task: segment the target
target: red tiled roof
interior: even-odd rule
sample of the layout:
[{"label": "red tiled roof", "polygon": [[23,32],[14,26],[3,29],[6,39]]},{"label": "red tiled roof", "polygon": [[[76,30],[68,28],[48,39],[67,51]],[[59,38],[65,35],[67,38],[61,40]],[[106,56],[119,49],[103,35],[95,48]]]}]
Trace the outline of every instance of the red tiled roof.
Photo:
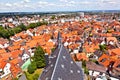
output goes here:
[{"label": "red tiled roof", "polygon": [[114,49],[108,50],[110,55],[120,55],[120,48],[118,48]]},{"label": "red tiled roof", "polygon": [[11,51],[15,50],[19,50],[20,49],[20,45],[14,45],[16,46],[11,46],[7,48]]},{"label": "red tiled roof", "polygon": [[77,61],[78,60],[84,60],[88,61],[89,60],[86,55],[85,53],[80,53],[76,54]]},{"label": "red tiled roof", "polygon": [[3,61],[0,61],[0,69],[4,69],[5,65],[6,67],[7,62]]},{"label": "red tiled roof", "polygon": [[20,58],[16,58],[12,60],[10,60],[10,63],[12,63],[16,65],[17,64],[22,60]]},{"label": "red tiled roof", "polygon": [[104,54],[97,60],[106,67],[109,65],[110,61],[110,57],[108,55]]},{"label": "red tiled roof", "polygon": [[2,53],[6,53],[6,50],[4,49],[0,49],[0,55]]},{"label": "red tiled roof", "polygon": [[16,50],[9,53],[10,54],[12,55],[12,58],[16,58],[20,55],[22,55],[22,51],[20,50]]},{"label": "red tiled roof", "polygon": [[17,76],[21,71],[21,69],[17,66],[12,63],[10,63],[11,65],[10,70],[12,74],[12,75],[15,79]]},{"label": "red tiled roof", "polygon": [[9,59],[12,55],[9,53],[2,53],[4,54],[0,54],[2,58],[6,59],[4,60],[9,60]]}]

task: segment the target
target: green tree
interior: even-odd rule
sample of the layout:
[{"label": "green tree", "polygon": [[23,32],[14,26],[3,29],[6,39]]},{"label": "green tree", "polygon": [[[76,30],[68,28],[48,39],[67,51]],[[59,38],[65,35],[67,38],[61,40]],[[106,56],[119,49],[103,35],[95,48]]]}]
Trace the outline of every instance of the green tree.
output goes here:
[{"label": "green tree", "polygon": [[36,62],[37,68],[40,68],[45,67],[45,55],[44,57],[45,52],[43,51],[42,47],[38,46],[36,50],[35,49],[34,60]]},{"label": "green tree", "polygon": [[82,60],[82,66],[83,68],[86,67],[86,61],[84,60]]},{"label": "green tree", "polygon": [[15,33],[14,32],[12,29],[8,29],[8,34],[9,32],[10,36],[14,36]]},{"label": "green tree", "polygon": [[2,37],[5,38],[9,39],[10,35],[10,33],[6,30],[4,30],[2,34]]},{"label": "green tree", "polygon": [[0,37],[3,37],[3,34],[5,30],[1,25],[0,27]]},{"label": "green tree", "polygon": [[14,78],[11,80],[18,80],[18,78]]},{"label": "green tree", "polygon": [[55,19],[55,15],[54,15],[50,18],[54,20]]},{"label": "green tree", "polygon": [[97,64],[98,64],[100,63],[96,60],[95,59],[91,60],[91,61]]},{"label": "green tree", "polygon": [[35,73],[33,72],[37,69],[36,62],[33,61],[28,67],[28,71],[30,74]]},{"label": "green tree", "polygon": [[33,80],[38,80],[39,76],[39,74],[35,74],[33,77]]},{"label": "green tree", "polygon": [[0,30],[3,30],[4,29],[1,25],[0,28]]},{"label": "green tree", "polygon": [[52,48],[51,51],[54,52],[55,50],[55,48]]},{"label": "green tree", "polygon": [[105,51],[106,49],[106,45],[104,43],[103,45],[99,45],[99,47],[101,51]]},{"label": "green tree", "polygon": [[47,21],[43,21],[42,23],[41,21],[41,25],[47,25],[49,23]]},{"label": "green tree", "polygon": [[36,25],[37,26],[41,26],[41,22],[37,22]]},{"label": "green tree", "polygon": [[2,26],[0,26],[0,37],[7,38],[8,40],[10,36],[14,36],[14,34],[18,33],[24,30],[26,30],[30,28],[32,28],[32,29],[39,26],[43,25],[47,25],[49,23],[45,21],[41,21],[43,22],[32,23],[27,26],[23,25],[25,24],[20,24],[20,25],[16,27],[11,29],[12,28],[5,28]]},{"label": "green tree", "polygon": [[27,29],[32,28],[32,29],[36,27],[37,26],[36,23],[32,23],[28,25],[27,28]]},{"label": "green tree", "polygon": [[22,31],[25,30],[27,30],[26,26],[22,23],[23,24],[21,24],[17,27],[20,27]]},{"label": "green tree", "polygon": [[84,59],[82,62],[82,68],[84,69],[84,73],[88,75],[89,73],[89,71],[86,67],[86,61]]},{"label": "green tree", "polygon": [[16,28],[13,28],[14,33],[18,33],[22,31],[23,30],[19,27],[14,27]]}]

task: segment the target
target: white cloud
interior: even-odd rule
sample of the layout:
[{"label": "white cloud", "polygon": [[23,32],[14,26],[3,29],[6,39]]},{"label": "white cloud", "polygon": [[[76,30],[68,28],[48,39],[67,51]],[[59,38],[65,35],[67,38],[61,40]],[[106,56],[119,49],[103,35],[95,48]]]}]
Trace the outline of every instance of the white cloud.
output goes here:
[{"label": "white cloud", "polygon": [[89,1],[84,1],[80,2],[80,4],[91,4],[91,2]]},{"label": "white cloud", "polygon": [[13,5],[9,3],[6,3],[5,6],[10,7]]},{"label": "white cloud", "polygon": [[49,3],[45,1],[39,1],[38,3],[41,5],[48,5]]},{"label": "white cloud", "polygon": [[[36,1],[32,0],[20,0],[22,1],[10,2],[6,3],[2,2],[0,2],[0,7],[1,5],[0,9],[1,13],[3,11],[19,11],[19,10],[23,11],[32,10],[30,11],[38,10],[42,11],[40,10],[77,10],[92,9],[119,9],[120,7],[120,0],[91,0],[93,1],[89,0],[59,0],[55,2],[51,1],[52,2],[47,2],[47,0],[45,1],[46,0],[41,0],[37,1],[37,0]],[[116,6],[118,7],[115,7]]]},{"label": "white cloud", "polygon": [[73,1],[68,2],[71,4],[75,4],[77,2]]},{"label": "white cloud", "polygon": [[22,2],[28,3],[31,1],[29,0],[25,0]]},{"label": "white cloud", "polygon": [[107,4],[111,3],[116,4],[120,3],[120,0],[99,0],[98,2],[103,4]]},{"label": "white cloud", "polygon": [[68,0],[58,0],[61,2],[68,2]]}]

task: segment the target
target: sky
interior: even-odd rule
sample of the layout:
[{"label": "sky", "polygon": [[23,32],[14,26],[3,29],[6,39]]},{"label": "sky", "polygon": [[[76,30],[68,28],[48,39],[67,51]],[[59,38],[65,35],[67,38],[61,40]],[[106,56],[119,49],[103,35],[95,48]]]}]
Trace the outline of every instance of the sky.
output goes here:
[{"label": "sky", "polygon": [[0,0],[0,12],[45,12],[54,11],[52,12],[57,11],[80,11],[95,10],[120,10],[120,0]]}]

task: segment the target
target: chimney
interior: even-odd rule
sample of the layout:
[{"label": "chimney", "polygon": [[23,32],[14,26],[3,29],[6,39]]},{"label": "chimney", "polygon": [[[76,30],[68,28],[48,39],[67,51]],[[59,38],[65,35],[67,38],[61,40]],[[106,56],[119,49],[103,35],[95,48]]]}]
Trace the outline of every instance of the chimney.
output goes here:
[{"label": "chimney", "polygon": [[49,64],[49,57],[48,53],[45,53],[45,56],[46,68]]},{"label": "chimney", "polygon": [[104,39],[106,45],[108,45],[107,38]]}]

